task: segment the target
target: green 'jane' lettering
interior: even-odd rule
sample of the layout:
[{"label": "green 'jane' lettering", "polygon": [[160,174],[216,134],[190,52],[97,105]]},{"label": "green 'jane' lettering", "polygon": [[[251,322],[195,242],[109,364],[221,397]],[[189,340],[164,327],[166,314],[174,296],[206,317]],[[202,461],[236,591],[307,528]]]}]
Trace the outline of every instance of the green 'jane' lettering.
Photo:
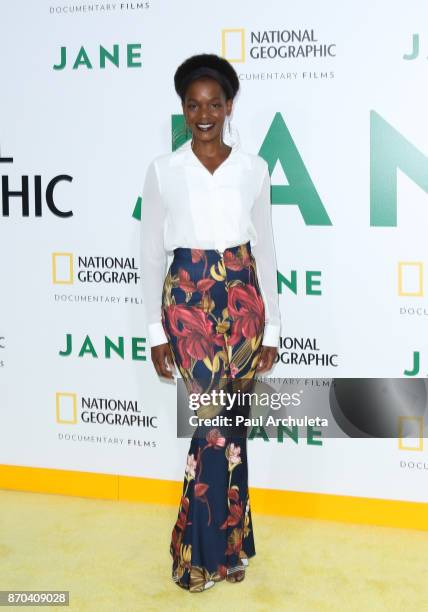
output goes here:
[{"label": "green 'jane' lettering", "polygon": [[[125,357],[124,337],[120,336],[115,342],[107,336],[104,336],[104,358],[109,359],[112,357],[113,353],[124,359]],[[131,349],[132,359],[138,361],[146,361],[146,337],[131,337]],[[88,334],[86,336],[79,351],[78,356],[82,357],[88,354],[95,358],[99,357],[92,342]],[[63,356],[67,356],[71,355],[73,350],[72,341],[72,334],[66,334],[66,345],[65,349],[59,351],[59,355]]]},{"label": "green 'jane' lettering", "polygon": [[119,336],[118,340],[118,344],[115,344],[110,338],[106,336],[105,339],[105,355],[107,359],[110,359],[111,357],[112,350],[124,360],[124,338]]},{"label": "green 'jane' lettering", "polygon": [[412,49],[411,53],[407,54],[403,54],[403,59],[408,60],[413,60],[417,58],[419,54],[419,35],[417,34],[413,34],[412,39]]},{"label": "green 'jane' lettering", "polygon": [[287,437],[291,438],[297,445],[298,443],[298,428],[295,424],[291,429],[279,423],[277,431],[278,441],[282,443],[284,440],[284,433],[285,433]]},{"label": "green 'jane' lettering", "polygon": [[137,220],[141,221],[142,217],[142,197],[138,196],[133,210],[132,217]]},{"label": "green 'jane' lettering", "polygon": [[70,334],[66,334],[66,346],[65,350],[61,351],[60,349],[59,354],[59,355],[63,356],[67,356],[71,354],[72,350],[72,335]]},{"label": "green 'jane' lettering", "polygon": [[284,285],[293,293],[297,296],[297,271],[293,270],[291,272],[290,279],[284,276],[281,272],[277,272],[277,277],[278,293],[282,295],[282,286]]},{"label": "green 'jane' lettering", "polygon": [[403,372],[405,376],[415,376],[419,373],[420,369],[420,352],[418,351],[414,351],[413,354],[413,361],[412,368],[408,370],[406,368]]},{"label": "green 'jane' lettering", "polygon": [[319,440],[315,439],[315,436],[320,437],[322,436],[322,432],[319,430],[314,429],[313,427],[308,425],[307,430],[307,444],[309,445],[313,445],[322,446],[323,444],[322,440]]},{"label": "green 'jane' lettering", "polygon": [[137,60],[141,57],[141,44],[127,44],[127,65],[129,68],[138,67],[142,67],[142,62]]},{"label": "green 'jane' lettering", "polygon": [[370,133],[371,137],[370,150],[370,226],[397,227],[397,172],[398,168],[426,192],[428,193],[428,157],[425,155],[373,110],[370,116]]},{"label": "green 'jane' lettering", "polygon": [[[292,270],[288,278],[278,271],[277,274],[277,290],[280,295],[283,291],[283,287],[288,288],[294,295],[298,295],[298,287],[297,285],[298,279],[296,270]],[[306,295],[322,295],[322,291],[316,287],[321,287],[321,280],[315,277],[321,277],[321,271],[315,271],[307,270],[305,273],[305,289]]]},{"label": "green 'jane' lettering", "polygon": [[[145,337],[141,338],[132,337],[132,359],[135,360],[139,360],[146,361],[145,350],[145,345],[146,339]],[[142,353],[144,354],[139,354]]]},{"label": "green 'jane' lettering", "polygon": [[263,438],[266,442],[269,442],[269,438],[265,429],[263,426],[254,426],[256,427],[252,427],[248,436],[249,439],[259,438]]},{"label": "green 'jane' lettering", "polygon": [[306,271],[306,295],[320,295],[322,294],[321,290],[314,288],[320,286],[321,284],[320,280],[313,277],[321,277],[321,271]]},{"label": "green 'jane' lettering", "polygon": [[314,185],[296,146],[281,114],[277,111],[259,152],[260,156],[264,158],[269,166],[269,171],[271,175],[277,162],[280,163],[288,180],[289,185],[272,185],[272,204],[298,205],[306,225],[332,225],[331,221]]},{"label": "green 'jane' lettering", "polygon": [[66,51],[66,47],[61,46],[63,47],[60,47],[60,63],[58,64],[54,64],[53,67],[54,70],[61,70],[65,68],[67,55]]},{"label": "green 'jane' lettering", "polygon": [[90,353],[93,357],[97,358],[98,356],[92,343],[89,336],[87,335],[83,343],[80,351],[79,352],[78,356],[81,357],[86,353]]},{"label": "green 'jane' lettering", "polygon": [[[98,57],[100,69],[105,69],[108,63],[118,68],[120,67],[120,49],[119,44],[113,44],[112,49],[108,49],[101,45],[99,47]],[[126,64],[128,68],[142,67],[141,56],[141,43],[129,43],[126,47]],[[75,70],[83,66],[89,69],[93,69],[93,65],[85,48],[81,46],[78,52],[75,60],[72,69]],[[67,64],[67,48],[63,46],[60,49],[60,63],[52,65],[54,70],[63,70]]]},{"label": "green 'jane' lettering", "polygon": [[90,69],[92,69],[92,65],[86,52],[83,46],[82,46],[79,51],[77,55],[76,59],[73,65],[73,70],[78,68],[79,66],[83,65]]},{"label": "green 'jane' lettering", "polygon": [[113,53],[111,53],[106,49],[102,46],[100,46],[100,68],[103,69],[106,67],[106,58],[109,62],[119,68],[119,45],[114,43],[113,48]]}]

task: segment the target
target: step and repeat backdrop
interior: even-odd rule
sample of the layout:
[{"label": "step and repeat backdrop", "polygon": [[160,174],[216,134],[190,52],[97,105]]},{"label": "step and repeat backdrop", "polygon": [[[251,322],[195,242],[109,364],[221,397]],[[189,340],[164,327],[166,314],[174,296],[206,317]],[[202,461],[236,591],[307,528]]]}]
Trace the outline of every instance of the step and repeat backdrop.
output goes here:
[{"label": "step and repeat backdrop", "polygon": [[[232,61],[242,84],[231,115],[244,149],[268,160],[272,183],[272,215],[277,253],[279,297],[283,323],[278,361],[270,374],[282,390],[306,390],[307,400],[324,407],[341,433],[331,437],[309,427],[268,437],[254,430],[249,441],[250,485],[256,487],[428,502],[427,388],[428,362],[428,123],[425,116],[428,105],[428,5],[379,1],[227,2],[149,0],[140,2],[8,1],[0,4],[0,156],[1,190],[0,245],[0,464],[182,480],[189,439],[177,439],[176,385],[159,379],[151,362],[142,300],[140,258],[141,197],[145,171],[151,159],[180,145],[181,105],[172,85],[176,66],[193,53],[214,52]],[[397,435],[379,439],[374,423],[396,417]],[[338,394],[332,381],[346,378],[346,390]],[[355,438],[355,428],[367,436]]]}]

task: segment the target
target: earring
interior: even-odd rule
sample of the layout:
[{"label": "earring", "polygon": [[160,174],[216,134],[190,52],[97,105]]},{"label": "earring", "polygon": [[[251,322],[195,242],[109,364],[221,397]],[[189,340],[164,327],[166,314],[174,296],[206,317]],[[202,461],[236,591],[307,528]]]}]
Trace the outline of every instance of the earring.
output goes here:
[{"label": "earring", "polygon": [[224,133],[227,129],[227,131],[230,139],[231,133],[231,127],[230,116],[228,115],[226,115],[225,120]]}]

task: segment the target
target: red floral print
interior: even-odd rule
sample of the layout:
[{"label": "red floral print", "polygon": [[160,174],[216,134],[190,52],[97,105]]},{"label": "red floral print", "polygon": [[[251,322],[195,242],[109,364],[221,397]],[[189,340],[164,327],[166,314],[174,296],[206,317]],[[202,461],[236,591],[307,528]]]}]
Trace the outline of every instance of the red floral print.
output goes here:
[{"label": "red floral print", "polygon": [[227,250],[224,253],[224,259],[225,267],[235,271],[239,271],[249,266],[251,261],[247,249],[242,257],[240,257],[231,251]]},{"label": "red floral print", "polygon": [[233,320],[231,336],[229,342],[232,346],[239,342],[243,336],[248,339],[254,338],[259,334],[264,325],[264,315],[265,311],[263,299],[262,297],[253,285],[234,285],[229,288],[229,313]]},{"label": "red floral print", "polygon": [[224,447],[226,441],[225,437],[221,436],[221,433],[219,429],[216,428],[209,431],[206,437],[209,446],[211,446],[215,448],[218,447]]},{"label": "red floral print", "polygon": [[195,284],[190,278],[190,274],[185,270],[180,268],[178,271],[179,281],[179,287],[187,293],[192,293],[198,291],[204,293],[210,289],[214,285],[216,281],[211,278],[203,278],[199,280]]},{"label": "red floral print", "polygon": [[189,368],[191,364],[191,358],[198,360],[202,360],[208,356],[212,359],[214,355],[214,345],[223,346],[224,340],[222,335],[213,332],[213,324],[205,312],[196,307],[191,307],[181,304],[175,305],[173,304],[168,307],[168,314],[169,320],[173,334],[177,337],[177,345],[183,368]]}]

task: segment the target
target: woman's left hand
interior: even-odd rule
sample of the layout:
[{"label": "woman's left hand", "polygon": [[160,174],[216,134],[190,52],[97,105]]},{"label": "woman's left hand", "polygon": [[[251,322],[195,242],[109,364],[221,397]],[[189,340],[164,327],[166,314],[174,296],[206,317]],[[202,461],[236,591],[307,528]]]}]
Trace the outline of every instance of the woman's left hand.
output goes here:
[{"label": "woman's left hand", "polygon": [[262,346],[259,359],[258,364],[256,369],[258,373],[269,371],[272,367],[275,359],[278,353],[278,349],[275,347],[266,346]]}]

